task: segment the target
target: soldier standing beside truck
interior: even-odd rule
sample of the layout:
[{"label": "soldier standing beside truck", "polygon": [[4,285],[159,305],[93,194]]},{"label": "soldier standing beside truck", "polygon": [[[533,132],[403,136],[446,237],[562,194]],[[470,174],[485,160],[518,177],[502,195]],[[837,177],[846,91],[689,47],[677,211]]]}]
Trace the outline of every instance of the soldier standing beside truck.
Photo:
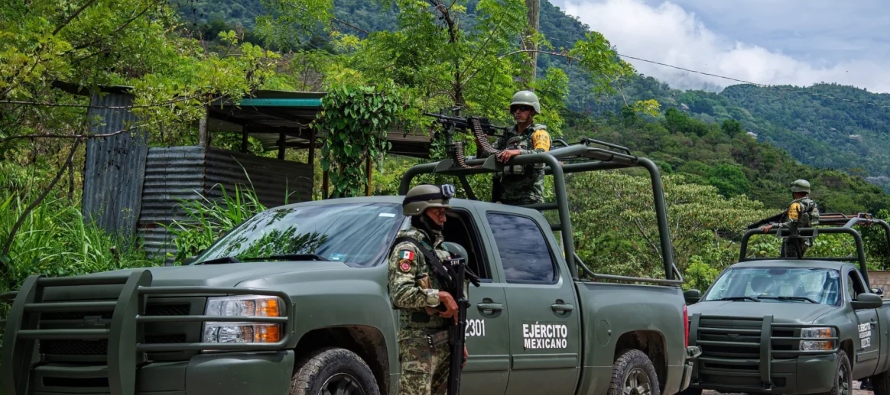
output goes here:
[{"label": "soldier standing beside truck", "polygon": [[[402,373],[400,380],[401,394],[420,395],[436,394],[445,395],[447,388],[450,354],[448,344],[447,319],[456,319],[457,305],[454,297],[442,287],[443,277],[449,273],[436,273],[424,253],[415,243],[401,242],[395,245],[389,256],[389,290],[394,306],[400,310],[400,324],[397,335]],[[448,201],[454,192],[454,187],[448,184],[439,186],[425,184],[410,189],[403,201],[403,213],[411,218],[411,226],[408,230],[400,231],[397,237],[408,237],[414,239],[442,261],[450,260],[450,254],[441,246],[444,239],[442,232],[446,219],[445,210],[450,208]]]},{"label": "soldier standing beside truck", "polygon": [[[495,146],[500,152],[497,158],[501,163],[507,163],[513,157],[518,155],[542,153],[550,150],[551,138],[544,125],[534,123],[534,116],[541,112],[540,103],[536,94],[530,91],[518,91],[512,98],[510,106],[510,113],[516,122],[513,128],[507,131],[504,136],[498,139]],[[539,203],[543,203],[544,163],[529,165],[504,166],[504,172],[494,175],[493,201],[508,204],[521,205]]]}]

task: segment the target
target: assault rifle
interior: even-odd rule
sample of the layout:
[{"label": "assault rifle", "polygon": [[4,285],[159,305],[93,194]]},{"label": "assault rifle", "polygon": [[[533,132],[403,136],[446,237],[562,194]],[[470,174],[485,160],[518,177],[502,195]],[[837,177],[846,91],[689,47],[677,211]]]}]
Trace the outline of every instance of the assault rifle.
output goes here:
[{"label": "assault rifle", "polygon": [[785,211],[782,212],[767,218],[761,220],[751,224],[747,226],[747,229],[755,229],[767,225],[780,222],[787,212]]},{"label": "assault rifle", "polygon": [[458,395],[460,391],[461,375],[462,367],[465,361],[463,353],[465,346],[467,311],[469,307],[469,301],[464,289],[464,282],[468,279],[476,288],[480,286],[478,276],[467,268],[466,261],[467,251],[458,244],[445,242],[445,248],[450,252],[452,257],[447,264],[453,280],[447,290],[454,298],[458,307],[458,319],[456,325],[453,320],[448,320],[450,324],[448,328],[450,352],[449,374],[447,395]]}]

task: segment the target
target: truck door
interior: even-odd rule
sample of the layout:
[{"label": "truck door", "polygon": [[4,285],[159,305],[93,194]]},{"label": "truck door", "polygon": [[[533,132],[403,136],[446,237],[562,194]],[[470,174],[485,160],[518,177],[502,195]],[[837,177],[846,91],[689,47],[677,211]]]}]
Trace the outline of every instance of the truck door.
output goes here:
[{"label": "truck door", "polygon": [[468,290],[469,302],[466,330],[466,344],[469,355],[468,361],[461,374],[461,395],[502,395],[506,392],[510,363],[508,331],[507,305],[502,278],[493,265],[494,259],[490,248],[486,248],[481,238],[478,225],[467,210],[460,208],[449,210],[448,219],[443,232],[446,240],[461,244],[468,252],[467,267],[480,277],[480,287],[470,286]]},{"label": "truck door", "polygon": [[[855,310],[857,324],[857,335],[858,341],[854,340],[856,349],[855,354],[855,360],[851,361],[853,365],[853,376],[856,377],[868,376],[874,373],[877,367],[879,360],[879,353],[880,331],[876,309],[864,309],[860,310]],[[866,292],[865,286],[860,274],[857,270],[850,270],[846,277],[846,296],[848,304],[860,294]],[[847,358],[854,358],[852,355]]]},{"label": "truck door", "polygon": [[552,235],[548,238],[537,222],[530,217],[516,214],[489,211],[486,215],[497,251],[497,261],[504,274],[506,298],[509,307],[509,333],[510,353],[512,358],[507,393],[541,393],[564,394],[574,393],[580,372],[581,333],[580,320],[581,313],[571,278],[564,268],[559,266],[556,257],[559,253]]}]

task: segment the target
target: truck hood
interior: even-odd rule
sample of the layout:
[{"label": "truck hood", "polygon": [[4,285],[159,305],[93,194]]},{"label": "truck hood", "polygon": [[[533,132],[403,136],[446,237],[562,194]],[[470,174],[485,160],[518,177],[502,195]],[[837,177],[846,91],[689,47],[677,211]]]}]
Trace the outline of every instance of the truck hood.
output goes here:
[{"label": "truck hood", "polygon": [[785,302],[723,301],[701,301],[688,307],[688,315],[699,314],[706,316],[725,316],[751,318],[757,318],[772,314],[775,322],[790,323],[812,323],[818,318],[838,308],[829,305],[805,303]]},{"label": "truck hood", "polygon": [[90,274],[85,277],[102,277],[127,275],[135,271],[150,270],[152,277],[152,286],[198,286],[221,287],[233,287],[247,281],[277,278],[284,276],[291,278],[307,273],[325,271],[358,270],[362,269],[350,267],[341,262],[333,261],[291,261],[289,262],[253,262],[221,264],[178,266],[129,269]]}]

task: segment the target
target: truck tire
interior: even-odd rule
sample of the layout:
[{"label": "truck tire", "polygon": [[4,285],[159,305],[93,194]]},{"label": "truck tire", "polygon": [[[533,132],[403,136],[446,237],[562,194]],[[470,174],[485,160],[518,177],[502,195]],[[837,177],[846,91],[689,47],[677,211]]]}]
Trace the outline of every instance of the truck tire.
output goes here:
[{"label": "truck tire", "polygon": [[624,350],[614,364],[608,395],[660,395],[660,387],[655,369],[649,357],[642,351],[636,349]]},{"label": "truck tire", "polygon": [[701,395],[704,389],[700,388],[698,388],[690,387],[678,393],[678,395]]},{"label": "truck tire", "polygon": [[342,348],[322,348],[313,352],[299,361],[292,379],[289,395],[380,395],[378,385],[370,368],[363,359],[353,352]]},{"label": "truck tire", "polygon": [[852,372],[851,365],[845,351],[841,350],[837,354],[837,365],[833,387],[827,392],[823,394],[827,395],[853,395]]},{"label": "truck tire", "polygon": [[890,395],[890,372],[886,371],[876,375],[870,377],[870,378],[873,389],[874,395]]}]

